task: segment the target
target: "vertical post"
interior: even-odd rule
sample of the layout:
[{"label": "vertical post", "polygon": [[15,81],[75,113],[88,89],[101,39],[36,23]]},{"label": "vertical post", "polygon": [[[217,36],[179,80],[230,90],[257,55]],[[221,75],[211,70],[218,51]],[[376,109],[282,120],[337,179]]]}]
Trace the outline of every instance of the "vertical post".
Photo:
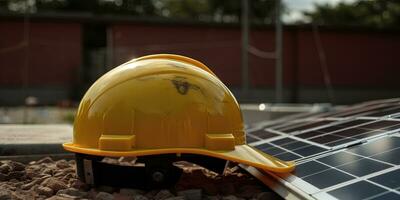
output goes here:
[{"label": "vertical post", "polygon": [[23,106],[24,104],[23,111],[23,118],[22,120],[23,124],[27,124],[29,119],[28,114],[29,114],[28,109],[29,109],[26,101],[29,95],[29,87],[28,89],[29,81],[29,75],[30,55],[30,16],[31,8],[28,2],[28,0],[26,0],[25,3],[24,23],[23,27],[24,33],[23,33],[25,49],[25,56],[24,65],[22,69],[23,91]]},{"label": "vertical post", "polygon": [[114,67],[114,45],[113,34],[113,30],[112,26],[108,26],[106,27],[107,41],[106,47],[107,55],[107,63],[106,61],[107,67],[106,65],[105,69],[104,73],[108,71]]},{"label": "vertical post", "polygon": [[276,70],[275,77],[276,80],[275,85],[275,102],[278,103],[282,102],[283,98],[283,78],[282,73],[283,75],[282,56],[282,32],[281,11],[281,0],[276,0],[276,7],[275,11],[276,17],[275,15],[276,23],[275,21],[276,31],[276,43],[275,52],[276,56],[275,67],[275,72]]},{"label": "vertical post", "polygon": [[242,0],[241,22],[241,30],[242,42],[241,55],[242,81],[242,90],[245,95],[248,91],[249,87],[249,83],[248,54],[249,33],[249,0]]}]

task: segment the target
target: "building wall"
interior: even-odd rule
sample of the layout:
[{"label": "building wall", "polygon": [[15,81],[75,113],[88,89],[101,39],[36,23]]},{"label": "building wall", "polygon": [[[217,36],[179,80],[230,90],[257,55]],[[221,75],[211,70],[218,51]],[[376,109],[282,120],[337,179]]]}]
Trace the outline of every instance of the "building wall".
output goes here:
[{"label": "building wall", "polygon": [[[24,42],[24,21],[2,20],[0,24],[0,105],[20,105],[27,95],[37,96],[42,104],[54,104],[64,99],[70,99],[79,87],[84,88],[92,82],[102,72],[91,73],[94,79],[77,81],[82,75],[82,70],[110,69],[133,58],[153,53],[173,53],[185,55],[202,61],[212,69],[233,91],[242,102],[274,101],[275,62],[256,53],[249,53],[250,91],[245,94],[240,90],[241,82],[241,37],[239,27],[225,27],[198,25],[180,25],[125,23],[108,23],[107,47],[102,55],[107,62],[91,62],[95,63],[107,63],[107,67],[83,66],[84,54],[88,54],[83,46],[82,29],[83,23],[51,20],[34,21],[29,24],[29,43]],[[400,97],[400,83],[397,76],[400,72],[400,60],[397,53],[400,48],[400,36],[397,32],[358,30],[320,29],[318,38],[310,28],[292,27],[285,27],[283,36],[284,98],[286,102],[316,102],[331,101],[325,85],[328,77],[332,86],[336,103],[348,103],[376,98]],[[252,28],[250,34],[250,48],[273,53],[275,45],[275,31],[271,28]],[[317,49],[317,42],[320,42],[324,52],[328,74],[324,74]],[[95,55],[94,59],[102,59]],[[79,95],[74,99],[79,101]],[[29,59],[25,62],[27,55]],[[82,82],[87,84],[82,86]]]},{"label": "building wall", "polygon": [[[338,103],[345,103],[373,98],[383,98],[400,96],[400,82],[396,75],[400,73],[400,59],[397,58],[400,47],[400,37],[397,33],[370,31],[330,30],[324,29],[314,32],[310,29],[293,27],[284,31],[283,40],[283,57],[285,96],[286,101],[299,102],[332,101],[326,88],[329,83],[333,89],[333,95]],[[269,59],[253,53],[249,53],[250,86],[254,89],[247,94],[242,94],[240,90],[241,80],[241,43],[240,30],[235,28],[188,26],[169,26],[130,24],[115,24],[110,27],[112,34],[113,64],[117,65],[139,56],[156,53],[177,53],[198,59],[207,65],[239,96],[246,101],[251,101],[252,99],[273,101],[273,91],[275,80],[275,63],[273,59]],[[255,29],[250,32],[250,44],[252,48],[267,52],[273,52],[275,44],[275,34],[273,29]],[[317,44],[321,44],[321,53],[317,51]],[[322,72],[326,62],[327,73]],[[353,93],[359,96],[347,96]]]},{"label": "building wall", "polygon": [[79,68],[81,65],[81,57],[82,53],[81,44],[81,26],[79,23],[41,22],[32,22],[26,27],[22,21],[0,21],[0,66],[1,70],[0,77],[0,104],[23,104],[25,96],[35,96],[39,98],[39,104],[55,103],[64,99],[68,99],[70,94],[70,90],[76,82]]}]

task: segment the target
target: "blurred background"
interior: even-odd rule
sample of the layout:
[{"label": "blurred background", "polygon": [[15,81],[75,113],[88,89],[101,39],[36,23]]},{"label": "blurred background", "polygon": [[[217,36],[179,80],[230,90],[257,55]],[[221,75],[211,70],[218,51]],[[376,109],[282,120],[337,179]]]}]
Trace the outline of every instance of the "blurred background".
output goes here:
[{"label": "blurred background", "polygon": [[396,0],[0,0],[0,123],[49,123],[72,122],[75,109],[84,93],[96,79],[111,69],[131,59],[150,54],[163,53],[181,54],[201,61],[211,68],[232,91],[240,103],[320,103],[347,104],[374,99],[400,97],[400,3]]}]

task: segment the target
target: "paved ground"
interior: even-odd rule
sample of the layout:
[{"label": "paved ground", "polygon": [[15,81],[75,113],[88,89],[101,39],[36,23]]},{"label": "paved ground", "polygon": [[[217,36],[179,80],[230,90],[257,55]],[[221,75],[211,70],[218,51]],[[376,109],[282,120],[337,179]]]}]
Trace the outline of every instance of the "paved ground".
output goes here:
[{"label": "paved ground", "polygon": [[66,124],[62,124],[58,125],[0,125],[0,157],[8,156],[27,155],[43,154],[66,153],[62,148],[61,144],[72,140],[72,125]]},{"label": "paved ground", "polygon": [[4,145],[5,144],[60,144],[69,141],[71,141],[72,137],[72,125],[66,124],[62,124],[60,125],[0,125],[0,144]]}]

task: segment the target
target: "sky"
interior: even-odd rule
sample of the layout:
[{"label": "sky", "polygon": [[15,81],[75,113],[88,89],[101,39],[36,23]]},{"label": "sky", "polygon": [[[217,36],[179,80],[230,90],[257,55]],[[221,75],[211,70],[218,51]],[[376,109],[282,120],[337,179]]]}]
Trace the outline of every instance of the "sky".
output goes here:
[{"label": "sky", "polygon": [[314,6],[312,6],[316,3],[320,4],[324,4],[326,3],[334,5],[340,2],[353,2],[357,0],[282,0],[290,11],[289,13],[284,15],[283,17],[283,21],[288,22],[292,22],[302,18],[302,11],[309,11],[313,10]]}]

